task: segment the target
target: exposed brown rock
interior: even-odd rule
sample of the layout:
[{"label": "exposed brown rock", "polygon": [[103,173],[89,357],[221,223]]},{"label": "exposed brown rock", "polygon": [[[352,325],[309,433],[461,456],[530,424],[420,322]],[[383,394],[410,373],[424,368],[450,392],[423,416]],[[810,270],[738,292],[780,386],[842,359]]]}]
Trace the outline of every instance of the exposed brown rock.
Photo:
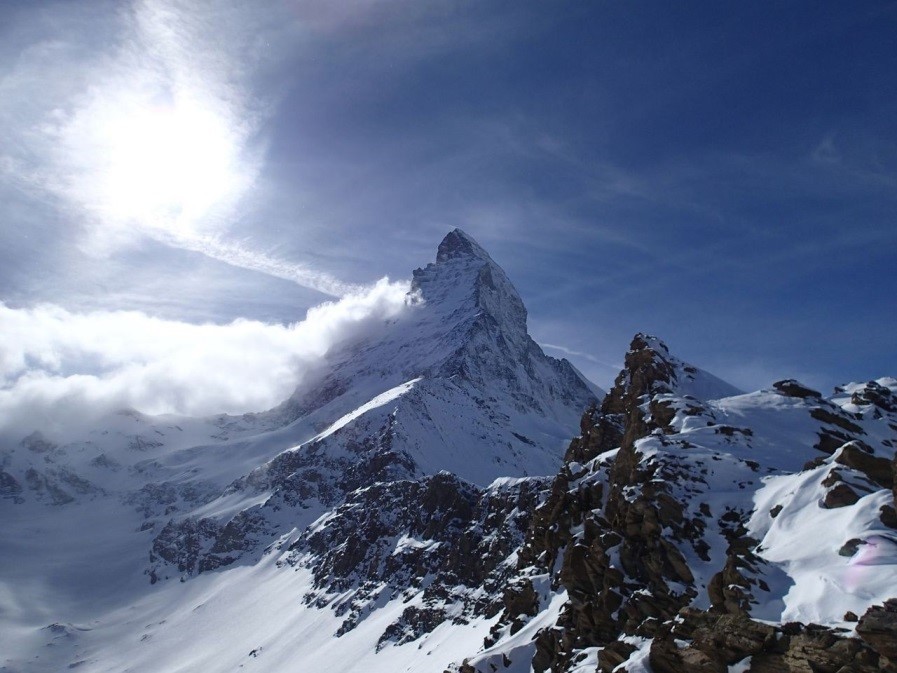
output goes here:
[{"label": "exposed brown rock", "polygon": [[897,529],[897,509],[890,505],[884,505],[880,508],[879,515],[881,523],[886,526],[893,529]]},{"label": "exposed brown rock", "polygon": [[779,656],[774,655],[767,658],[769,670],[781,670],[772,666],[785,665],[784,671],[806,673],[851,671],[857,673],[878,673],[881,669],[879,665],[879,654],[857,639],[845,637],[827,628],[811,624],[802,628],[800,633],[787,639],[787,649]]},{"label": "exposed brown rock", "polygon": [[750,607],[751,590],[751,584],[739,570],[739,561],[738,557],[730,553],[727,557],[723,570],[713,576],[707,586],[707,592],[711,602],[712,610],[716,612],[739,615],[747,615]]},{"label": "exposed brown rock", "polygon": [[811,416],[818,421],[836,426],[847,432],[859,435],[865,434],[865,431],[858,425],[850,420],[846,412],[837,407],[831,406],[827,408],[817,407],[811,410]]},{"label": "exposed brown rock", "polygon": [[671,424],[676,414],[676,410],[671,401],[662,401],[652,400],[650,404],[650,411],[653,422],[659,427],[664,429],[665,433],[671,431]]},{"label": "exposed brown rock", "polygon": [[617,666],[626,661],[636,648],[631,644],[620,641],[614,641],[602,649],[599,658],[598,670],[602,673],[612,673]]},{"label": "exposed brown rock", "polygon": [[803,398],[822,398],[821,393],[805,386],[793,379],[787,379],[773,383],[773,388],[781,394],[788,397]]},{"label": "exposed brown rock", "polygon": [[842,556],[850,557],[856,554],[860,546],[867,543],[857,538],[852,538],[843,544],[838,553]]},{"label": "exposed brown rock", "polygon": [[531,616],[536,614],[539,606],[539,600],[531,581],[528,580],[508,586],[503,593],[503,602],[505,610],[511,614],[518,615],[526,615]]},{"label": "exposed brown rock", "polygon": [[846,443],[855,440],[855,437],[846,434],[840,431],[827,428],[824,428],[817,433],[819,437],[819,441],[815,444],[815,448],[829,455],[833,454]]},{"label": "exposed brown rock", "polygon": [[871,404],[876,406],[883,410],[892,412],[897,411],[897,400],[890,389],[874,381],[869,381],[863,388],[854,392],[851,397],[852,403],[861,406]]},{"label": "exposed brown rock", "polygon": [[715,616],[699,610],[688,608],[680,612],[678,620],[664,626],[652,644],[649,661],[655,673],[680,673],[693,670],[726,673],[729,666],[751,657],[750,672],[755,673],[876,673],[891,670],[881,654],[867,644],[831,629],[815,625],[790,624],[780,628],[760,623],[738,615]]},{"label": "exposed brown rock", "polygon": [[828,490],[822,502],[823,507],[830,509],[853,505],[859,500],[859,496],[851,487],[844,483],[840,483]]},{"label": "exposed brown rock", "polygon": [[890,489],[894,488],[894,473],[892,465],[892,461],[872,455],[867,451],[863,450],[859,444],[854,441],[845,445],[835,459],[836,462],[863,473],[872,481],[882,487]]},{"label": "exposed brown rock", "polygon": [[856,628],[857,634],[883,656],[890,660],[891,670],[897,670],[897,599],[890,599],[882,605],[870,607],[860,620]]}]

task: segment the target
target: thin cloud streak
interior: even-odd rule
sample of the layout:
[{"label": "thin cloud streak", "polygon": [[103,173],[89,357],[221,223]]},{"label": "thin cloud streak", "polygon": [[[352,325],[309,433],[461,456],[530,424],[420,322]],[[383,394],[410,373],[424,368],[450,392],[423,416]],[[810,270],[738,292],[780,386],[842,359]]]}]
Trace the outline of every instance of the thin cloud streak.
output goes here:
[{"label": "thin cloud streak", "polygon": [[618,372],[623,369],[623,364],[612,364],[599,359],[591,354],[571,349],[558,345],[546,343],[541,343],[541,347],[560,352],[570,356],[580,357],[594,363],[611,370]]},{"label": "thin cloud streak", "polygon": [[199,253],[232,266],[258,272],[274,277],[294,282],[299,285],[333,297],[340,297],[363,292],[364,286],[344,282],[327,273],[272,257],[234,242],[230,242],[211,236],[177,234],[159,235],[158,240],[178,248]]}]

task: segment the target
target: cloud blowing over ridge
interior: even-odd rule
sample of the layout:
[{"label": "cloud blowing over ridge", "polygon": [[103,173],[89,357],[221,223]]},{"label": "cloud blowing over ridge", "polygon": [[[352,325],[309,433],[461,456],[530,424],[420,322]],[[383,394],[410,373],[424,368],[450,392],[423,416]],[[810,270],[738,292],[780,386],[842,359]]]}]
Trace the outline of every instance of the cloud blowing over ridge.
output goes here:
[{"label": "cloud blowing over ridge", "polygon": [[403,311],[408,285],[383,279],[369,289],[311,308],[303,321],[287,325],[238,320],[226,325],[188,323],[156,318],[134,311],[70,312],[58,306],[46,304],[30,308],[12,308],[0,302],[0,323],[5,337],[0,345],[0,428],[33,429],[127,407],[151,414],[168,413],[203,415],[225,412],[236,413],[264,410],[284,400],[308,377],[333,348],[362,336]]}]

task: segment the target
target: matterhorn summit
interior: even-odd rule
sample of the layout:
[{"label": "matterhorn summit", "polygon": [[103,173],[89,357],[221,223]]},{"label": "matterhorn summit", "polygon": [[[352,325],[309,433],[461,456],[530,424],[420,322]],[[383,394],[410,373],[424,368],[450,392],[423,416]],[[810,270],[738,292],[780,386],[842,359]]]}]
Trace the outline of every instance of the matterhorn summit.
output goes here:
[{"label": "matterhorn summit", "polygon": [[323,429],[301,444],[306,450],[358,441],[357,434],[366,437],[387,422],[390,451],[413,464],[411,474],[426,474],[446,470],[482,486],[499,477],[549,473],[555,470],[582,410],[602,394],[566,361],[551,358],[528,336],[524,304],[505,273],[471,237],[456,228],[438,246],[436,262],[414,271],[406,312],[360,343],[354,343],[330,357],[330,370],[318,386],[291,401],[303,416],[293,423],[302,427],[314,418],[314,427]]},{"label": "matterhorn summit", "polygon": [[349,493],[375,483],[447,472],[483,488],[498,478],[550,474],[556,470],[582,409],[595,402],[594,389],[566,362],[547,357],[526,332],[526,313],[518,294],[506,276],[481,247],[459,229],[454,231],[440,244],[436,263],[415,272],[407,311],[374,337],[347,348],[332,359],[331,371],[321,384],[322,397],[315,390],[294,401],[305,414],[289,425],[294,436],[310,435],[226,486],[219,497],[199,508],[200,517],[190,513],[171,519],[154,542],[152,577],[161,579],[172,565],[188,575],[230,564],[259,548],[277,529],[286,509],[292,511],[290,525],[307,526],[323,511],[340,503]]}]

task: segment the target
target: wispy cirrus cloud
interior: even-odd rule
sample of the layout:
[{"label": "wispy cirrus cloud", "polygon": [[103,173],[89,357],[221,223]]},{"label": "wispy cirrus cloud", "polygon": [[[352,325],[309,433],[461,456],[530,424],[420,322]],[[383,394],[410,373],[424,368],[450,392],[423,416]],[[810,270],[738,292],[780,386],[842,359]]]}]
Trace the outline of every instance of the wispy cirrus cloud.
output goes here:
[{"label": "wispy cirrus cloud", "polygon": [[623,363],[614,364],[600,359],[588,353],[571,349],[561,345],[546,343],[541,343],[542,347],[550,350],[559,352],[565,355],[584,359],[591,363],[595,364],[610,370],[617,372],[623,369]]},{"label": "wispy cirrus cloud", "polygon": [[253,249],[238,242],[228,241],[217,236],[190,234],[179,232],[160,236],[159,240],[170,243],[175,247],[200,253],[210,258],[241,268],[262,273],[277,278],[294,282],[299,285],[333,297],[343,297],[364,292],[365,286],[357,284],[347,283],[325,272],[303,265],[286,261]]},{"label": "wispy cirrus cloud", "polygon": [[255,79],[268,63],[282,55],[284,35],[291,29],[289,14],[280,15],[277,4],[250,8],[224,0],[206,6],[173,0],[142,0],[116,9],[98,2],[95,8],[102,21],[98,33],[114,37],[93,51],[85,46],[94,37],[83,23],[83,15],[60,8],[52,29],[22,51],[13,69],[0,80],[0,115],[9,130],[0,157],[0,178],[39,198],[49,196],[79,231],[79,249],[100,259],[151,239],[172,247],[195,251],[222,262],[287,279],[328,295],[338,296],[358,290],[325,272],[279,258],[228,236],[233,224],[243,216],[257,188],[266,153],[265,126],[277,101],[270,95],[260,93]]}]

